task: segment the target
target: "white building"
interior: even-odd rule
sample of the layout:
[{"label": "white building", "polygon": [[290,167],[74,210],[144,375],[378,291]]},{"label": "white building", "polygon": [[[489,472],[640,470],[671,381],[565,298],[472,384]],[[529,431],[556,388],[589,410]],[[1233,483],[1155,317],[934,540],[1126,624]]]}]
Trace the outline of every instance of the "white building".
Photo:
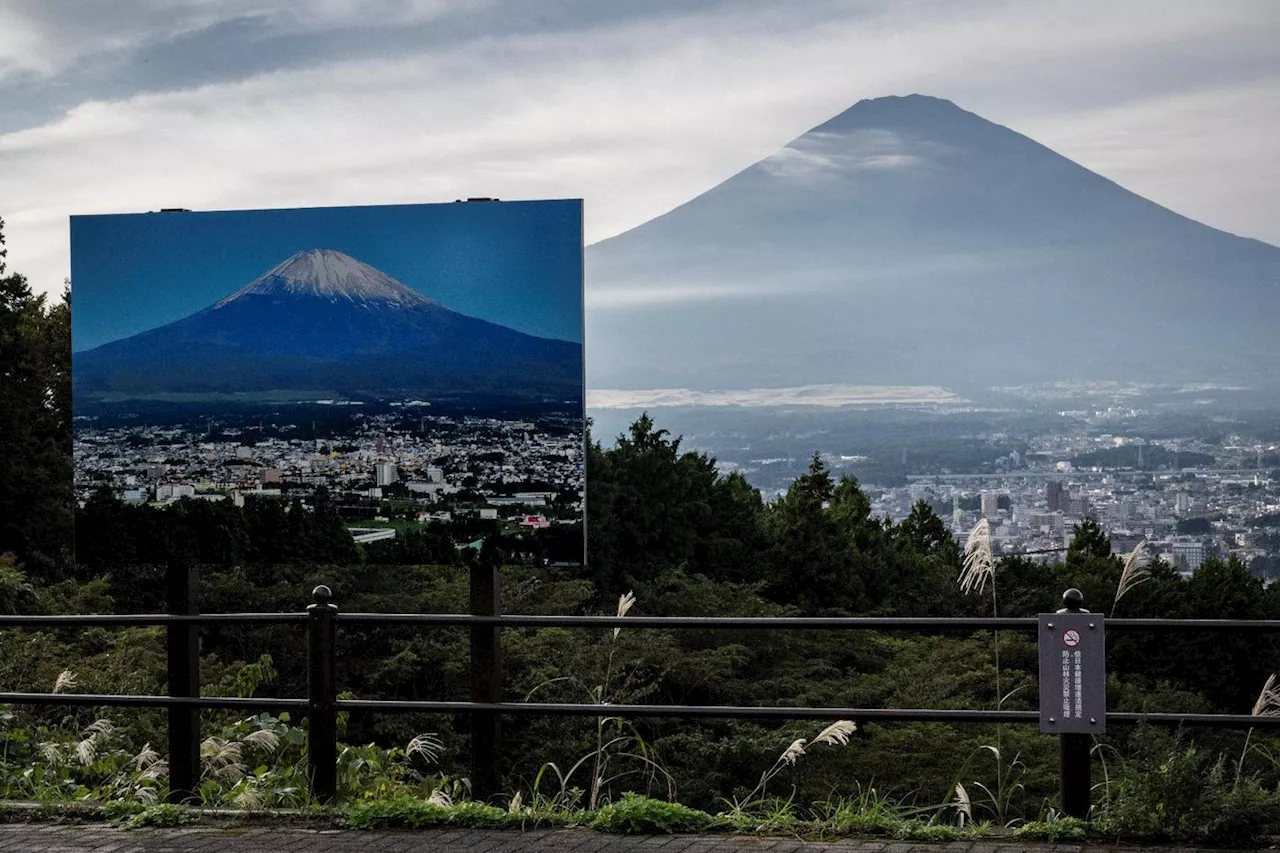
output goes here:
[{"label": "white building", "polygon": [[1181,570],[1187,572],[1192,572],[1202,564],[1206,557],[1206,551],[1203,542],[1195,540],[1175,540],[1172,544],[1172,555],[1176,566]]},{"label": "white building", "polygon": [[377,463],[375,469],[375,482],[377,486],[381,487],[390,485],[398,481],[398,470],[395,462]]}]

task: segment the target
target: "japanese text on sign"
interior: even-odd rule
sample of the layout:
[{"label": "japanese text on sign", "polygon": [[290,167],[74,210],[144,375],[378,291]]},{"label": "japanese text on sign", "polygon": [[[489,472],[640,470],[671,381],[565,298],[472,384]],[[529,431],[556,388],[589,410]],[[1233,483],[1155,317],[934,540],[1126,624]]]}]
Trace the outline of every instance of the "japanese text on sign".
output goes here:
[{"label": "japanese text on sign", "polygon": [[1099,733],[1105,731],[1105,640],[1103,616],[1080,611],[1040,615],[1040,731],[1054,733],[1087,732]]}]

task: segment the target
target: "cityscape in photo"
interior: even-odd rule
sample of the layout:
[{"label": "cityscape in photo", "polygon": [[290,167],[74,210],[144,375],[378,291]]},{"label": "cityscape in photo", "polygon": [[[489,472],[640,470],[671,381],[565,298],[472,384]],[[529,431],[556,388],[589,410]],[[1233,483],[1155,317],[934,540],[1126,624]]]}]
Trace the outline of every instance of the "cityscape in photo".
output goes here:
[{"label": "cityscape in photo", "polygon": [[184,500],[226,502],[262,513],[265,500],[335,511],[355,541],[370,545],[436,524],[458,548],[476,547],[494,533],[535,560],[582,562],[583,451],[582,206],[575,200],[193,213],[188,212],[72,217],[72,269],[77,294],[72,320],[75,492],[81,504],[106,488],[130,504],[170,505]]}]

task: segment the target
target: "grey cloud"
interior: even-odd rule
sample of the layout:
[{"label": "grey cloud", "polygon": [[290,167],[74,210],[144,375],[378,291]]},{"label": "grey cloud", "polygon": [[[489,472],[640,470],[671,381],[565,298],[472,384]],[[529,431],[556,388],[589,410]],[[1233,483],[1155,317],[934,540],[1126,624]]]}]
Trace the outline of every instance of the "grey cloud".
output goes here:
[{"label": "grey cloud", "polygon": [[[586,40],[612,28],[642,22],[723,18],[727,23],[752,22],[776,14],[765,0],[557,0],[533,3],[519,0],[319,0],[281,4],[252,0],[196,0],[187,4],[147,0],[129,3],[61,3],[44,0],[0,0],[0,24],[35,34],[31,41],[8,52],[0,47],[0,100],[8,108],[0,114],[0,133],[49,120],[84,100],[117,98],[248,79],[260,74],[318,66],[334,61],[407,57],[435,50],[454,50],[472,43],[479,52],[493,50],[495,41],[511,36],[574,33]],[[795,5],[781,24],[801,27],[835,12],[826,2]],[[856,9],[845,6],[840,16],[846,18]]]},{"label": "grey cloud", "polygon": [[[1229,209],[1238,191],[1214,185],[1224,168],[1205,159],[1206,148],[1222,159],[1261,157],[1241,142],[1244,133],[1275,137],[1280,121],[1264,104],[1280,102],[1274,46],[1280,36],[1273,0],[1214,4],[1088,0],[1052,6],[993,0],[972,3],[721,0],[527,0],[437,2],[229,0],[78,2],[0,0],[0,29],[19,21],[28,35],[16,48],[0,46],[0,193],[12,243],[11,263],[52,288],[65,270],[66,214],[179,205],[202,207],[443,200],[463,195],[584,195],[593,239],[638,224],[743,169],[863,97],[918,91],[936,94],[1025,133],[1193,217]],[[1165,138],[1145,162],[1134,154],[1196,115],[1212,115],[1215,126],[1192,138]],[[1280,240],[1280,219],[1259,200],[1243,233]],[[1280,190],[1280,180],[1257,162],[1257,199]],[[1127,155],[1099,142],[1128,134]],[[1189,92],[1220,100],[1224,108],[1183,100]]]}]

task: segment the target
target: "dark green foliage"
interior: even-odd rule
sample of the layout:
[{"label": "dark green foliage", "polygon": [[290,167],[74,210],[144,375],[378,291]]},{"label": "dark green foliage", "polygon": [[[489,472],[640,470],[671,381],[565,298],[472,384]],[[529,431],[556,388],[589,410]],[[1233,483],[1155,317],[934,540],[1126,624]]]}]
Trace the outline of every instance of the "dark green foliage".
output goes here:
[{"label": "dark green foliage", "polygon": [[24,275],[6,272],[3,224],[0,219],[0,553],[12,552],[41,577],[61,578],[68,558],[72,508],[71,481],[72,473],[70,415],[70,303],[68,293],[56,305],[48,305],[44,297],[34,295]]},{"label": "dark green foliage", "polygon": [[126,504],[104,487],[91,496],[76,518],[78,559],[83,570],[118,569],[133,565],[178,563],[220,565],[240,563],[277,564],[359,563],[360,553],[324,488],[317,489],[308,508],[296,500],[286,507],[280,500],[249,497],[242,509],[229,501],[180,500],[168,507]]},{"label": "dark green foliage", "polygon": [[1085,821],[1070,817],[1056,817],[1051,820],[1029,822],[1018,827],[1014,833],[1016,837],[1031,840],[1045,841],[1050,843],[1080,841],[1087,839],[1088,835],[1088,826]]},{"label": "dark green foliage", "polygon": [[169,804],[156,804],[134,811],[126,817],[117,809],[118,825],[130,829],[153,827],[172,827],[196,823],[200,819],[198,810],[185,806]]},{"label": "dark green foliage", "polygon": [[1162,732],[1144,729],[1134,738],[1132,757],[1125,762],[1102,807],[1099,821],[1106,832],[1118,836],[1208,842],[1218,845],[1248,844],[1273,829],[1280,818],[1280,794],[1273,788],[1264,788],[1255,777],[1234,778],[1235,765],[1228,764],[1224,755],[1209,752]]},{"label": "dark green foliage", "polygon": [[442,805],[411,797],[399,797],[392,799],[373,800],[354,803],[348,808],[344,817],[344,824],[351,828],[375,830],[392,829],[421,829],[451,826],[486,829],[497,829],[521,825],[521,817],[499,808],[471,801],[449,806]]},{"label": "dark green foliage", "polygon": [[858,551],[856,546],[859,537],[871,543],[879,539],[867,530],[871,504],[857,487],[856,481],[844,478],[836,485],[820,458],[815,455],[806,474],[796,479],[785,495],[771,506],[766,519],[772,544],[769,556],[772,572],[770,596],[776,600],[792,600],[806,613],[831,612],[851,613],[865,608],[869,600],[868,573],[862,570],[875,556]]},{"label": "dark green foliage", "polygon": [[627,792],[620,800],[600,808],[592,818],[590,826],[601,831],[623,834],[641,834],[645,835],[662,834],[691,833],[704,830],[715,822],[709,814],[675,803],[666,802]]},{"label": "dark green foliage", "polygon": [[1198,518],[1180,519],[1176,524],[1176,532],[1179,534],[1200,536],[1212,534],[1212,525],[1207,518]]},{"label": "dark green foliage", "polygon": [[648,579],[663,568],[692,563],[708,576],[722,580],[753,581],[759,579],[757,553],[765,548],[759,521],[764,508],[759,493],[738,476],[719,477],[713,460],[703,454],[680,451],[680,438],[672,439],[645,414],[607,451],[597,443],[589,444],[586,470],[589,492],[587,506],[589,561],[600,591],[616,595],[634,583]]}]

